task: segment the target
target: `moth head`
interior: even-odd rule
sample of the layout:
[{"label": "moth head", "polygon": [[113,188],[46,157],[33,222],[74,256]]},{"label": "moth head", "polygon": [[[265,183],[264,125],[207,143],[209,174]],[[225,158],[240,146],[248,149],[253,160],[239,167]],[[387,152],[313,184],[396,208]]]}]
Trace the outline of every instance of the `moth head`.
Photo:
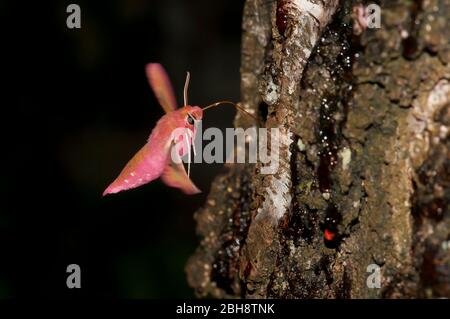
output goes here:
[{"label": "moth head", "polygon": [[194,126],[196,122],[202,120],[203,112],[201,108],[197,106],[185,106],[183,109],[183,113],[185,120],[185,124],[188,126]]}]

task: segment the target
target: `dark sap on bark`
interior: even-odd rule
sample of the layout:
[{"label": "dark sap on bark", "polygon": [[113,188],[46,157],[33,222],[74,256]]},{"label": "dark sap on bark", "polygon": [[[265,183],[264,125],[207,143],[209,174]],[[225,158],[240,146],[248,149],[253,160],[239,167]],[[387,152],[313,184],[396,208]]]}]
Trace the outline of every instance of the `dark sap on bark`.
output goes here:
[{"label": "dark sap on bark", "polygon": [[286,26],[287,28],[288,17],[286,13],[286,7],[285,9],[286,1],[287,0],[278,0],[277,4],[276,17],[276,24],[280,35],[285,36]]},{"label": "dark sap on bark", "polygon": [[319,186],[322,193],[329,192],[331,191],[332,181],[330,175],[337,162],[337,150],[335,129],[334,125],[335,121],[333,117],[336,109],[336,106],[332,99],[323,98],[321,103],[319,137],[321,147],[320,154],[320,162],[318,170]]}]

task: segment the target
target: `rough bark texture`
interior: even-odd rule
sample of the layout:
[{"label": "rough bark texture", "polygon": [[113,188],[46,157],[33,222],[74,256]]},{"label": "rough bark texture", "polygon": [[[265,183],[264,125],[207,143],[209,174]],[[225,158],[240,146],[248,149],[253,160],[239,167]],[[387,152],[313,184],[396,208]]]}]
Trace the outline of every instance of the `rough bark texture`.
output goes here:
[{"label": "rough bark texture", "polygon": [[[450,124],[450,32],[448,27],[450,0],[410,1],[381,1],[381,28],[359,31],[354,28],[353,9],[360,1],[247,0],[243,15],[241,83],[241,105],[250,112],[259,115],[261,123],[254,123],[242,114],[237,115],[234,126],[246,128],[253,125],[280,128],[279,170],[273,175],[261,174],[262,164],[228,164],[229,172],[216,179],[204,208],[195,214],[200,245],[187,264],[188,281],[199,296],[265,298],[341,298],[450,297],[450,141],[448,132]],[[369,288],[366,283],[370,263],[381,266],[381,288]]]}]

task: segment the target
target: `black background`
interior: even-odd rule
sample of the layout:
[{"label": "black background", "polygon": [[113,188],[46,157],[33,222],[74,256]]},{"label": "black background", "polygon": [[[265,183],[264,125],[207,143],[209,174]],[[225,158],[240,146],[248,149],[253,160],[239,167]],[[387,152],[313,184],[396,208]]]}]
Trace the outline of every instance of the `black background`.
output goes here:
[{"label": "black background", "polygon": [[[75,297],[88,296],[138,298],[171,297],[191,297],[193,293],[186,283],[184,266],[197,244],[193,214],[204,202],[213,178],[223,169],[221,165],[194,164],[191,177],[204,193],[194,196],[183,195],[179,190],[166,187],[159,180],[134,190],[102,198],[102,192],[139,148],[144,144],[154,125],[163,112],[156,101],[145,77],[144,67],[147,62],[161,62],[170,75],[178,100],[182,102],[182,88],[186,71],[191,71],[190,101],[195,105],[205,105],[221,99],[238,100],[241,20],[243,1],[124,0],[104,1],[0,1],[2,85],[1,109],[2,131],[2,163],[0,221],[0,297]],[[209,112],[202,127],[232,127],[233,109],[225,107]],[[73,263],[81,265],[82,288],[69,290],[66,286],[66,266]],[[66,25],[66,6],[74,2],[81,6],[81,29],[68,29]]]}]

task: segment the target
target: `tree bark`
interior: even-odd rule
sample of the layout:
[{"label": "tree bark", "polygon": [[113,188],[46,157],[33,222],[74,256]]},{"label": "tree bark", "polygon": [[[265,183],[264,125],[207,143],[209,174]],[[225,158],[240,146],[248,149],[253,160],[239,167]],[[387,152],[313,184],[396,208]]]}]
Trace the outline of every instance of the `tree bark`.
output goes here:
[{"label": "tree bark", "polygon": [[[275,174],[261,174],[264,164],[227,164],[228,173],[216,178],[204,208],[195,214],[200,244],[186,266],[188,281],[198,296],[261,298],[375,298],[450,297],[450,174],[450,61],[449,0],[409,1],[380,1],[381,25],[380,29],[358,28],[356,12],[360,1],[314,0],[247,0],[244,8],[241,65],[241,105],[249,112],[259,116],[260,122],[256,123],[239,112],[234,123],[237,128],[256,126],[279,129],[279,147],[280,166]],[[369,265],[379,265],[382,285],[378,288],[367,284]]]}]

